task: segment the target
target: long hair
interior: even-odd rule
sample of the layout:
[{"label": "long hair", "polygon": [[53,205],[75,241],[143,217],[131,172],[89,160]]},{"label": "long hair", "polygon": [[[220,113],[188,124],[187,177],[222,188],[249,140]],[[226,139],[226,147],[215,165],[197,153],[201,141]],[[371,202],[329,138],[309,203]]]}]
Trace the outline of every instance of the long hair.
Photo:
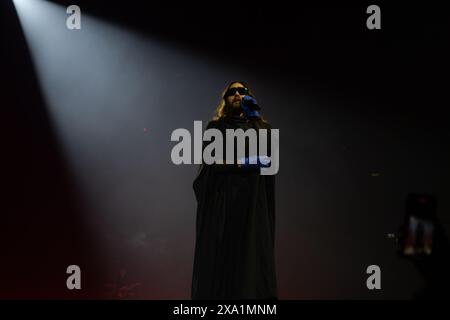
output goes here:
[{"label": "long hair", "polygon": [[[231,81],[225,88],[222,93],[220,102],[219,103],[216,109],[216,113],[212,120],[216,121],[231,116],[232,110],[226,103],[225,94],[227,91],[233,84],[238,83],[242,85],[248,89],[248,95],[249,95],[256,99],[256,98],[250,89],[245,82],[241,81]],[[261,115],[261,120],[263,123],[267,123],[267,122]]]}]

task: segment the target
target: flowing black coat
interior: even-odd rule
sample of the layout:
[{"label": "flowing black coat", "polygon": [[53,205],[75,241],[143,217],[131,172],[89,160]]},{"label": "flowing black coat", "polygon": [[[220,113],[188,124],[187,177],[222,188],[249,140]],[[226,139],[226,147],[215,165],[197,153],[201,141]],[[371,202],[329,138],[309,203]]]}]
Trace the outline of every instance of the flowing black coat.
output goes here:
[{"label": "flowing black coat", "polygon": [[[196,240],[191,295],[192,299],[277,299],[274,247],[275,243],[275,175],[261,175],[258,168],[242,168],[234,164],[214,164],[210,165],[202,164],[193,186],[198,205],[196,221]],[[270,153],[270,125],[264,122],[233,117],[209,122],[207,128],[216,128],[222,131],[225,145],[225,129],[229,129],[268,128],[268,149]]]}]

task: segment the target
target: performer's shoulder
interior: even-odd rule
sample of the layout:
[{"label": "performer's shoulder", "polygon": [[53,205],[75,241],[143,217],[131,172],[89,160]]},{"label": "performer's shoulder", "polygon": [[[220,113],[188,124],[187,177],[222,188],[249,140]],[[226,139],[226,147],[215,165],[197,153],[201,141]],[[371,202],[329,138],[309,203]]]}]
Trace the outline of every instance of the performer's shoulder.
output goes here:
[{"label": "performer's shoulder", "polygon": [[215,128],[219,129],[223,127],[224,123],[222,119],[212,119],[214,120],[210,120],[207,125],[207,129],[214,128]]},{"label": "performer's shoulder", "polygon": [[272,125],[266,120],[262,120],[264,121],[261,121],[261,128],[266,129],[272,129]]}]

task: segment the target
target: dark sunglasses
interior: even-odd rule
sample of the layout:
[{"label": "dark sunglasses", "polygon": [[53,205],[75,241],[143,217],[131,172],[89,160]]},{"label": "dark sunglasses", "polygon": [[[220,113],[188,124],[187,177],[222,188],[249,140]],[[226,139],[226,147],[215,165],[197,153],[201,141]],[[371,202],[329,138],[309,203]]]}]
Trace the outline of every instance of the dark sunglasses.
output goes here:
[{"label": "dark sunglasses", "polygon": [[232,87],[234,88],[229,88],[226,92],[224,96],[224,98],[235,95],[237,91],[240,95],[248,95],[249,91],[248,88],[242,87]]}]

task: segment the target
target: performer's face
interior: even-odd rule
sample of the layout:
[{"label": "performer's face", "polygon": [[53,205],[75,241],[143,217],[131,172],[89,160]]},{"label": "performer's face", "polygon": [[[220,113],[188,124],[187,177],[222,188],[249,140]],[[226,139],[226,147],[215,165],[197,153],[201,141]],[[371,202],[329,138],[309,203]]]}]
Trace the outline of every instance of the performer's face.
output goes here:
[{"label": "performer's face", "polygon": [[[226,97],[226,104],[230,106],[234,109],[239,109],[242,99],[245,95],[241,95],[238,91],[235,91],[234,95],[233,95]],[[246,88],[240,83],[233,83],[229,88],[229,89],[243,87],[241,88]]]}]

